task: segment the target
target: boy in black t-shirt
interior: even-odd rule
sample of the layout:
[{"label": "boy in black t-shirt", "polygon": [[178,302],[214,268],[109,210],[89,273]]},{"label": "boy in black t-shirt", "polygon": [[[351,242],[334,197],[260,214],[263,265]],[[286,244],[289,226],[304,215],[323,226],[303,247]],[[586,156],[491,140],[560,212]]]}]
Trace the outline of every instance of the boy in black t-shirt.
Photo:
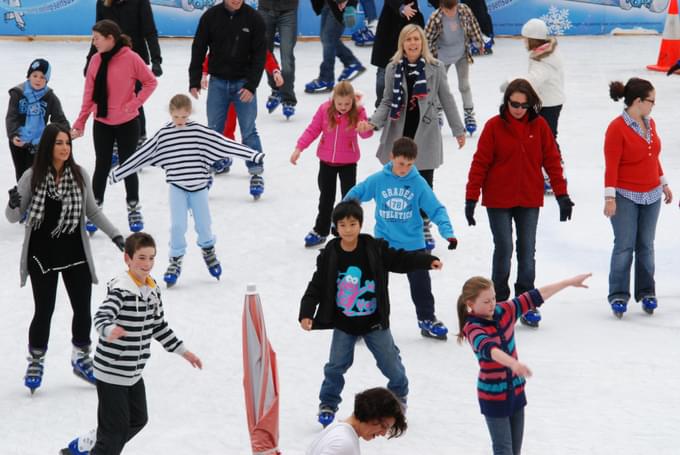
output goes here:
[{"label": "boy in black t-shirt", "polygon": [[340,202],[333,211],[332,220],[340,236],[330,241],[317,257],[317,267],[301,301],[299,321],[303,330],[322,329],[333,329],[330,357],[324,368],[325,377],[320,390],[319,422],[325,426],[331,423],[341,401],[341,394],[344,384],[344,374],[352,364],[355,342],[362,337],[376,360],[379,369],[389,380],[387,386],[405,405],[408,392],[408,380],[400,356],[389,329],[389,299],[387,285],[387,272],[406,273],[414,270],[441,269],[442,265],[438,258],[427,253],[418,251],[412,252],[390,248],[385,241],[360,232],[363,219],[363,211],[356,200]]}]

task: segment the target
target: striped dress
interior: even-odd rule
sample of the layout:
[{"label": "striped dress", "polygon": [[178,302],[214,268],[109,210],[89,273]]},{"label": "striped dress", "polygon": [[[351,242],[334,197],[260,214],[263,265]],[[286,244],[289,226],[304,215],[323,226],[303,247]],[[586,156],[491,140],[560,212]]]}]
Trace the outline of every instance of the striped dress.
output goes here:
[{"label": "striped dress", "polygon": [[[111,384],[123,386],[132,386],[140,379],[147,360],[150,356],[150,343],[153,336],[167,351],[182,355],[186,350],[182,342],[178,340],[165,320],[159,288],[153,279],[148,278],[146,283],[138,283],[126,272],[108,283],[107,295],[94,317],[94,325],[100,336],[94,358],[95,379]],[[116,324],[121,327],[128,333],[124,337],[111,341],[106,340]]]},{"label": "striped dress", "polygon": [[211,177],[211,168],[212,164],[222,159],[235,157],[259,163],[263,162],[264,154],[256,151],[240,143],[231,140],[203,125],[190,121],[183,127],[176,127],[170,122],[159,130],[152,138],[148,140],[128,159],[111,173],[111,181],[115,183],[147,166],[155,166],[164,169],[166,173],[166,182],[189,192],[194,192],[207,188]]},{"label": "striped dress", "polygon": [[517,376],[512,373],[511,369],[502,365],[491,358],[491,352],[493,348],[497,348],[516,359],[518,358],[514,336],[514,326],[520,316],[537,307],[543,303],[543,299],[538,290],[533,289],[511,300],[504,302],[500,302],[496,305],[493,320],[469,316],[462,332],[472,347],[480,366],[477,387],[478,397],[482,414],[489,417],[508,417],[526,405],[526,397],[524,391],[525,379]]}]

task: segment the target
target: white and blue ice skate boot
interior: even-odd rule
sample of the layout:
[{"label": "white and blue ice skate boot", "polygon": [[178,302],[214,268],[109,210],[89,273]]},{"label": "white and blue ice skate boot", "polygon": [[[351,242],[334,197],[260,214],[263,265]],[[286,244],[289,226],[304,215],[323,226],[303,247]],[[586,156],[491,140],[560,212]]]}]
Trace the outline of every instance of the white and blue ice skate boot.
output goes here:
[{"label": "white and blue ice skate boot", "polygon": [[266,107],[269,113],[271,114],[281,103],[281,96],[279,92],[277,91],[273,91],[266,101]]},{"label": "white and blue ice skate boot", "polygon": [[431,232],[431,222],[429,218],[425,218],[423,224],[423,231],[425,243],[425,250],[432,251],[435,247],[435,241],[433,236]]},{"label": "white and blue ice skate boot", "polygon": [[318,422],[325,428],[333,422],[335,417],[335,411],[329,406],[323,404],[319,406],[318,418]]},{"label": "white and blue ice skate boot", "polygon": [[627,310],[627,302],[621,299],[616,299],[612,301],[611,300],[610,304],[613,314],[619,319],[621,319],[623,315]]},{"label": "white and blue ice skate boot", "polygon": [[465,128],[469,135],[472,136],[476,130],[477,126],[474,112],[473,108],[464,108],[464,118]]},{"label": "white and blue ice skate boot", "polygon": [[94,448],[96,441],[96,430],[91,430],[90,432],[73,440],[69,443],[67,448],[61,449],[60,455],[89,455],[90,451]]},{"label": "white and blue ice skate boot", "polygon": [[530,310],[526,313],[522,315],[520,319],[521,323],[530,327],[537,328],[542,318],[540,313],[538,309]]},{"label": "white and blue ice skate boot", "polygon": [[249,189],[251,195],[255,200],[259,200],[264,191],[264,180],[262,176],[258,174],[251,176],[250,183],[250,191]]},{"label": "white and blue ice skate boot", "polygon": [[88,219],[86,222],[85,230],[88,232],[90,236],[94,235],[94,233],[98,230],[97,226]]},{"label": "white and blue ice skate boot", "polygon": [[310,248],[322,245],[326,242],[327,238],[326,236],[322,236],[318,234],[313,230],[312,230],[304,237],[305,247]]},{"label": "white and blue ice skate boot", "polygon": [[222,273],[221,265],[218,259],[217,259],[214,246],[210,247],[202,248],[203,258],[207,267],[209,271],[212,276],[219,280]]},{"label": "white and blue ice skate boot", "polygon": [[443,322],[436,319],[432,320],[419,320],[418,325],[421,330],[421,335],[425,337],[432,338],[440,340],[447,340],[448,329]]},{"label": "white and blue ice skate boot", "polygon": [[285,116],[287,120],[295,114],[295,105],[289,103],[283,102],[282,105],[282,112],[284,116]]},{"label": "white and blue ice skate boot", "polygon": [[93,363],[90,354],[90,345],[79,347],[75,346],[73,347],[71,363],[74,375],[93,385],[97,383],[93,373]]},{"label": "white and blue ice skate boot", "polygon": [[279,32],[275,32],[273,39],[273,43],[275,47],[280,47],[281,45],[281,41],[280,34]]},{"label": "white and blue ice skate boot", "polygon": [[127,204],[128,216],[129,228],[131,232],[135,233],[143,230],[144,226],[143,218],[140,210],[142,206],[139,206],[138,201],[129,201]]},{"label": "white and blue ice skate boot", "polygon": [[323,81],[317,78],[306,84],[304,91],[307,93],[315,93],[330,92],[334,87],[334,81]]},{"label": "white and blue ice skate boot", "polygon": [[41,386],[42,379],[44,371],[44,366],[45,350],[29,348],[28,365],[24,381],[25,386],[30,390],[31,395],[35,394],[35,390]]},{"label": "white and blue ice skate boot", "polygon": [[648,314],[652,315],[657,307],[658,306],[658,302],[655,296],[647,296],[642,299],[642,307],[644,311]]},{"label": "white and blue ice skate boot", "polygon": [[233,160],[231,158],[227,157],[228,158],[221,159],[217,161],[212,164],[212,168],[216,175],[217,174],[228,173],[232,164]]},{"label": "white and blue ice skate boot", "polygon": [[183,256],[178,256],[176,257],[171,257],[169,265],[163,277],[164,280],[169,288],[175,285],[179,276],[180,277],[183,258]]},{"label": "white and blue ice skate boot", "polygon": [[349,66],[345,66],[338,78],[338,82],[345,81],[345,80],[350,81],[354,79],[367,70],[365,67],[359,63],[349,64]]}]

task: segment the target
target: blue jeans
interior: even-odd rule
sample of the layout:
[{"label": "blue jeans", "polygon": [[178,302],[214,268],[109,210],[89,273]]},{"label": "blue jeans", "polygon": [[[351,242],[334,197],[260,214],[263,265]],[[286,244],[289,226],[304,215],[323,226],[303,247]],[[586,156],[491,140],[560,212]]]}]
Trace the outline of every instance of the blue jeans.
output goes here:
[{"label": "blue jeans", "polygon": [[507,417],[503,417],[497,418],[485,416],[486,421],[492,441],[493,455],[519,455],[521,452],[524,424],[524,407],[514,413],[514,415]]},{"label": "blue jeans", "polygon": [[341,393],[345,383],[343,375],[351,367],[354,357],[354,347],[358,339],[362,337],[375,359],[378,367],[385,377],[389,379],[387,386],[397,397],[406,397],[408,393],[408,381],[405,370],[401,360],[399,349],[395,344],[389,328],[381,330],[375,330],[360,336],[352,335],[338,329],[334,329],[331,345],[329,360],[324,367],[324,380],[321,386],[319,397],[321,404],[328,405],[336,411],[341,400]]},{"label": "blue jeans", "polygon": [[208,189],[192,192],[186,191],[172,184],[169,187],[169,197],[171,221],[170,233],[169,254],[170,257],[183,256],[186,252],[187,244],[185,238],[185,234],[187,230],[187,215],[190,209],[194,219],[194,227],[197,234],[197,243],[200,248],[207,248],[213,246],[216,240],[211,230],[211,218],[208,200]]},{"label": "blue jeans", "polygon": [[[222,134],[229,106],[233,103],[236,111],[243,144],[259,152],[263,151],[260,140],[255,123],[257,115],[257,105],[255,92],[250,102],[241,102],[239,92],[245,84],[245,80],[224,80],[211,75],[209,83],[207,102],[207,109],[208,127]],[[258,164],[252,161],[245,161],[250,174],[261,174],[263,170],[263,164]]]},{"label": "blue jeans", "polygon": [[272,52],[274,35],[278,28],[281,40],[280,48],[281,72],[285,82],[280,88],[275,85],[272,77],[268,75],[268,79],[269,85],[273,91],[277,91],[281,96],[282,102],[287,104],[296,105],[297,101],[294,91],[295,71],[295,61],[294,50],[297,39],[297,8],[284,11],[279,11],[271,10],[259,7],[259,10],[265,22],[267,33],[267,41],[268,49]]},{"label": "blue jeans", "polygon": [[337,20],[327,5],[324,5],[321,14],[320,38],[322,43],[323,53],[323,60],[320,66],[319,80],[327,82],[335,82],[334,72],[335,58],[339,58],[345,67],[360,63],[348,47],[344,45],[341,39],[342,34],[345,28],[343,24],[337,21]]},{"label": "blue jeans", "polygon": [[516,242],[517,254],[517,280],[514,286],[515,296],[534,288],[535,272],[535,250],[536,232],[539,213],[539,208],[514,207],[509,209],[497,208],[487,208],[489,222],[493,237],[494,245],[492,276],[498,302],[510,299],[510,289],[508,283],[511,267],[513,248],[513,234],[512,223],[514,219],[517,238]]},{"label": "blue jeans", "polygon": [[363,9],[367,22],[371,22],[377,19],[377,12],[375,2],[374,0],[360,0],[361,5]]},{"label": "blue jeans", "polygon": [[634,294],[635,300],[639,301],[646,296],[655,296],[655,282],[654,243],[656,226],[660,210],[661,200],[649,205],[640,205],[618,194],[616,194],[616,213],[611,219],[614,235],[614,247],[612,252],[609,277],[609,302],[619,298],[627,302],[630,297],[630,271],[634,253],[635,255],[635,271]]}]

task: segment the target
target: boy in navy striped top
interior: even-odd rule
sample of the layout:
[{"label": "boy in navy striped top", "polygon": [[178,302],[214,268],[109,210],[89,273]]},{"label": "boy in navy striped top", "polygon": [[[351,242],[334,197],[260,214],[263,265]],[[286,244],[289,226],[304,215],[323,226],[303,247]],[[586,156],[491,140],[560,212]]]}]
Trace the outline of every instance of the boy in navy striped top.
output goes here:
[{"label": "boy in navy striped top", "polygon": [[186,251],[187,214],[191,209],[198,238],[197,243],[202,250],[204,260],[212,276],[219,279],[222,269],[215,252],[216,239],[211,230],[211,219],[208,202],[208,190],[212,181],[211,168],[213,163],[223,158],[234,157],[259,163],[263,162],[264,154],[227,138],[207,127],[189,120],[192,109],[191,100],[187,96],[179,94],[171,98],[169,109],[173,121],[162,128],[121,165],[111,173],[110,179],[112,183],[117,182],[147,166],[155,166],[164,169],[166,173],[166,181],[170,186],[169,192],[171,221],[170,234],[170,264],[163,278],[169,287],[175,284],[180,274],[183,257]]},{"label": "boy in navy striped top", "polygon": [[589,273],[578,275],[568,279],[526,292],[509,301],[496,303],[493,281],[482,277],[472,277],[465,282],[457,303],[459,326],[458,341],[462,342],[463,338],[467,339],[477,357],[480,367],[477,386],[481,412],[485,417],[492,441],[493,453],[519,454],[521,450],[524,422],[524,409],[526,402],[524,391],[525,377],[530,377],[532,373],[526,365],[518,361],[514,337],[514,325],[521,316],[541,305],[546,299],[569,286],[586,288],[584,281],[590,277]]}]

